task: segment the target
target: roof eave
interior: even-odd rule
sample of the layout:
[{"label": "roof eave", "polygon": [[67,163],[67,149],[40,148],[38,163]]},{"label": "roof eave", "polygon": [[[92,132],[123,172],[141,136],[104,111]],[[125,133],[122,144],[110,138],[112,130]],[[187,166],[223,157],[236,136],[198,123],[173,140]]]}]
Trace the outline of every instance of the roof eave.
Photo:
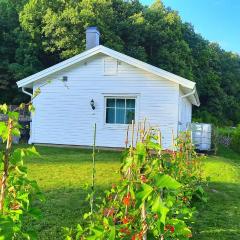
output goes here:
[{"label": "roof eave", "polygon": [[154,74],[170,81],[172,81],[185,87],[190,89],[194,89],[195,83],[191,81],[171,73],[138,60],[108,48],[101,45],[83,52],[75,56],[57,64],[30,76],[21,80],[16,83],[19,88],[26,86],[32,87],[30,84],[45,77],[49,75],[57,72],[65,68],[82,61],[98,53],[102,53],[113,57],[119,60],[140,68],[144,70]]}]

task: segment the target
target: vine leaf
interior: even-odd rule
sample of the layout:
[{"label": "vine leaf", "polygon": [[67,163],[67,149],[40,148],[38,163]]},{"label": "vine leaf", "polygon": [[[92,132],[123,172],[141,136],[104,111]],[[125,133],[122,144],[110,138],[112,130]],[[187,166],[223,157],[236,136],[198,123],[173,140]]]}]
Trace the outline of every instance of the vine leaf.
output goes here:
[{"label": "vine leaf", "polygon": [[148,196],[152,193],[153,189],[150,185],[146,184],[142,184],[141,187],[141,188],[137,194],[136,195],[136,199],[141,200],[142,202],[146,200]]},{"label": "vine leaf", "polygon": [[173,178],[171,176],[167,175],[158,174],[155,178],[155,183],[158,188],[166,188],[170,189],[175,190],[181,187],[183,185],[181,184]]},{"label": "vine leaf", "polygon": [[152,209],[152,211],[160,214],[161,215],[160,220],[163,224],[165,224],[166,216],[169,211],[169,208],[166,207],[163,202],[159,196],[157,196],[153,202]]}]

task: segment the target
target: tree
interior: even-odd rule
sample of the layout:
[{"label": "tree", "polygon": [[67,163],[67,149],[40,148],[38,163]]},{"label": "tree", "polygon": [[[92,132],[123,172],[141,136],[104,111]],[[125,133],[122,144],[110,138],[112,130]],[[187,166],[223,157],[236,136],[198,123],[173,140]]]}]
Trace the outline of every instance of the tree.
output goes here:
[{"label": "tree", "polygon": [[24,100],[24,96],[18,93],[15,82],[38,71],[79,53],[85,50],[85,31],[88,26],[98,26],[101,33],[101,44],[191,80],[196,82],[201,104],[201,108],[195,108],[193,113],[196,120],[210,122],[222,125],[235,125],[240,122],[239,110],[240,106],[240,55],[224,51],[217,43],[211,43],[195,32],[193,26],[188,23],[183,23],[177,12],[165,7],[161,1],[157,0],[150,6],[144,6],[137,0],[126,1],[122,0],[83,0],[79,1],[71,0],[66,1],[58,0],[23,0],[19,1],[13,0],[0,0],[0,54],[0,80],[0,101],[17,102]]}]

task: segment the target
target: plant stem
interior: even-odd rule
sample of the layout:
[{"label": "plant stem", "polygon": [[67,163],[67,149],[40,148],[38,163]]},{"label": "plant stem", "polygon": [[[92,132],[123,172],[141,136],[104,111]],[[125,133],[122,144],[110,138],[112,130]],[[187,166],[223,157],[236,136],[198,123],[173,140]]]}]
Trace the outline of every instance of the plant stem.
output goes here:
[{"label": "plant stem", "polygon": [[93,145],[92,160],[92,194],[90,202],[91,212],[92,214],[93,212],[93,207],[94,199],[95,183],[95,157],[96,141],[96,122],[94,125],[94,134]]},{"label": "plant stem", "polygon": [[12,136],[13,120],[9,118],[8,120],[7,131],[8,135],[7,140],[5,152],[3,158],[4,167],[2,176],[1,185],[0,202],[0,210],[3,214],[3,209],[4,203],[5,193],[7,185],[8,170],[9,166],[9,158],[11,150],[12,144]]},{"label": "plant stem", "polygon": [[133,152],[134,140],[134,122],[132,119],[132,130],[131,143],[130,156],[133,156]]},{"label": "plant stem", "polygon": [[142,224],[143,236],[143,240],[147,240],[147,229],[148,227],[146,221],[146,216],[145,201],[142,206],[141,212]]},{"label": "plant stem", "polygon": [[129,129],[129,125],[128,125],[126,134],[125,145],[126,150],[128,146],[128,137]]}]

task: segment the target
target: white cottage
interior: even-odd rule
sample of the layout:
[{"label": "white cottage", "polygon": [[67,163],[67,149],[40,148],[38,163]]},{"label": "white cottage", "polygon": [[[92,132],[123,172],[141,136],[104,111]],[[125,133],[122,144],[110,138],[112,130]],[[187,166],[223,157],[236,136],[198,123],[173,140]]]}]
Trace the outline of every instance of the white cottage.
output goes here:
[{"label": "white cottage", "polygon": [[195,83],[186,79],[103,46],[99,44],[99,31],[94,26],[86,30],[86,46],[87,50],[78,55],[66,60],[17,82],[18,87],[25,93],[31,96],[33,92],[40,88],[41,92],[33,101],[36,110],[32,117],[30,143],[50,144],[80,145],[85,146],[92,145],[93,123],[97,123],[97,146],[108,147],[124,147],[127,125],[134,121],[139,122],[146,118],[151,125],[161,129],[163,137],[164,148],[170,147],[172,131],[177,135],[178,131],[185,130],[191,121],[192,113],[192,105],[200,106]]}]

